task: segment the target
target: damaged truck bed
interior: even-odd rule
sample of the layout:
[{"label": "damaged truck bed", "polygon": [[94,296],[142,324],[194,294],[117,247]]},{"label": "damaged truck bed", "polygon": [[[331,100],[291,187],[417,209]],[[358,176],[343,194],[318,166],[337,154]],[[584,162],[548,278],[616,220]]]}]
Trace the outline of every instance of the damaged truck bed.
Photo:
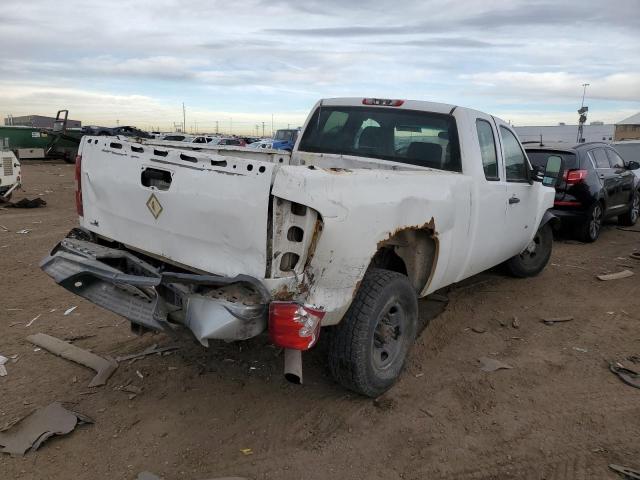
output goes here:
[{"label": "damaged truck bed", "polygon": [[550,209],[553,203],[556,165],[547,165],[545,172],[533,170],[512,129],[498,118],[469,109],[430,102],[350,98],[321,100],[312,111],[292,153],[218,148],[183,149],[115,137],[83,137],[76,165],[76,204],[80,224],[42,261],[42,268],[63,287],[148,329],[165,330],[186,326],[204,346],[211,340],[244,340],[268,331],[273,342],[290,352],[308,350],[318,341],[322,327],[329,327],[329,366],[338,382],[364,395],[378,395],[392,386],[400,373],[416,333],[417,298],[505,261],[515,276],[534,275],[544,268],[551,252]]}]

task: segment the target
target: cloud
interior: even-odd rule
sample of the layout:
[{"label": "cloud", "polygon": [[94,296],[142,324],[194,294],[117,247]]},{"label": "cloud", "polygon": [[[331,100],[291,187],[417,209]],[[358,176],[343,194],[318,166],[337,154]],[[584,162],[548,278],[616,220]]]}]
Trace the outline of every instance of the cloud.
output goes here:
[{"label": "cloud", "polygon": [[558,99],[564,100],[573,99],[580,96],[582,83],[589,83],[588,92],[588,98],[604,100],[637,102],[640,97],[640,73],[634,72],[613,74],[600,77],[586,77],[581,75],[564,72],[541,72],[537,73],[500,71],[498,72],[486,72],[467,75],[463,75],[462,78],[469,81],[481,89],[486,93],[494,95],[507,95],[522,98],[545,98],[549,100]]},{"label": "cloud", "polygon": [[[640,109],[638,82],[640,20],[638,0],[617,0],[614,7],[601,0],[511,0],[507,3],[496,0],[407,0],[395,5],[387,0],[364,0],[355,4],[341,0],[240,0],[231,3],[221,0],[192,0],[187,8],[179,0],[116,0],[101,3],[73,0],[58,3],[45,0],[2,0],[7,14],[0,23],[0,42],[3,46],[0,81],[8,88],[30,87],[30,93],[9,104],[4,89],[0,109],[8,112],[40,113],[65,107],[93,118],[133,122],[179,117],[172,111],[183,102],[204,112],[255,112],[259,118],[269,118],[272,112],[305,112],[319,97],[344,96],[375,96],[424,99],[474,106],[489,112],[520,109],[522,116],[542,105],[550,112],[573,111],[582,83],[589,82],[588,98],[603,110]],[[128,101],[138,108],[125,108]]]}]

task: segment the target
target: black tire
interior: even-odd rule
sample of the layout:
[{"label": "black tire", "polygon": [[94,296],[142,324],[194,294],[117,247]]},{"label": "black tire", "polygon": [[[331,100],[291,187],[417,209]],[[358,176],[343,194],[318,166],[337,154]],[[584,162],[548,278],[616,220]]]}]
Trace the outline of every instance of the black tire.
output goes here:
[{"label": "black tire", "polygon": [[602,226],[604,215],[604,208],[602,202],[596,202],[587,210],[587,218],[580,226],[577,232],[578,239],[586,243],[590,243],[594,242],[598,239]]},{"label": "black tire", "polygon": [[363,395],[376,398],[393,386],[402,371],[409,351],[415,339],[418,314],[417,295],[407,277],[399,273],[382,269],[371,269],[366,274],[349,309],[342,320],[330,334],[328,349],[328,361],[330,370],[336,381],[346,388]]},{"label": "black tire", "polygon": [[634,226],[636,223],[640,214],[640,193],[636,191],[634,195],[628,211],[618,217],[618,224],[625,226]]},{"label": "black tire", "polygon": [[547,264],[551,255],[553,243],[553,232],[550,224],[548,223],[539,228],[530,245],[524,251],[508,260],[505,264],[512,276],[522,278],[534,276],[541,272]]}]

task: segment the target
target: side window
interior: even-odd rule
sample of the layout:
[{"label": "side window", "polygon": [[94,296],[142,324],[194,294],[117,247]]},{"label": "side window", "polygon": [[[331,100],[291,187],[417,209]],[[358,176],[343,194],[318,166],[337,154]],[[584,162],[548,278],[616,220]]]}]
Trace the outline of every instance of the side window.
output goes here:
[{"label": "side window", "polygon": [[488,121],[481,119],[476,119],[476,125],[477,131],[483,166],[485,176],[486,180],[495,181],[499,180],[497,154],[495,140],[492,127]]},{"label": "side window", "polygon": [[611,168],[619,169],[623,169],[624,167],[624,162],[622,158],[613,150],[611,149],[607,149],[606,151],[609,158],[609,160]]},{"label": "side window", "polygon": [[603,148],[597,148],[590,152],[592,155],[595,162],[596,168],[601,169],[606,169],[610,168],[609,160]]},{"label": "side window", "polygon": [[521,148],[517,139],[513,133],[508,129],[502,126],[500,127],[505,156],[506,180],[512,182],[523,182],[528,181],[528,163],[525,155]]}]

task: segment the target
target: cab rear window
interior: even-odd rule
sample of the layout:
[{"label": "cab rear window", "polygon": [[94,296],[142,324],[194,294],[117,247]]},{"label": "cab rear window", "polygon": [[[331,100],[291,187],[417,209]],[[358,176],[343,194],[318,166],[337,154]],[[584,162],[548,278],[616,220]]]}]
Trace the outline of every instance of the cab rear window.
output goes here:
[{"label": "cab rear window", "polygon": [[461,165],[457,129],[455,121],[452,115],[383,107],[322,107],[316,110],[310,120],[298,147],[300,151],[317,153],[338,154],[381,159],[402,163],[450,171],[461,172]]}]

